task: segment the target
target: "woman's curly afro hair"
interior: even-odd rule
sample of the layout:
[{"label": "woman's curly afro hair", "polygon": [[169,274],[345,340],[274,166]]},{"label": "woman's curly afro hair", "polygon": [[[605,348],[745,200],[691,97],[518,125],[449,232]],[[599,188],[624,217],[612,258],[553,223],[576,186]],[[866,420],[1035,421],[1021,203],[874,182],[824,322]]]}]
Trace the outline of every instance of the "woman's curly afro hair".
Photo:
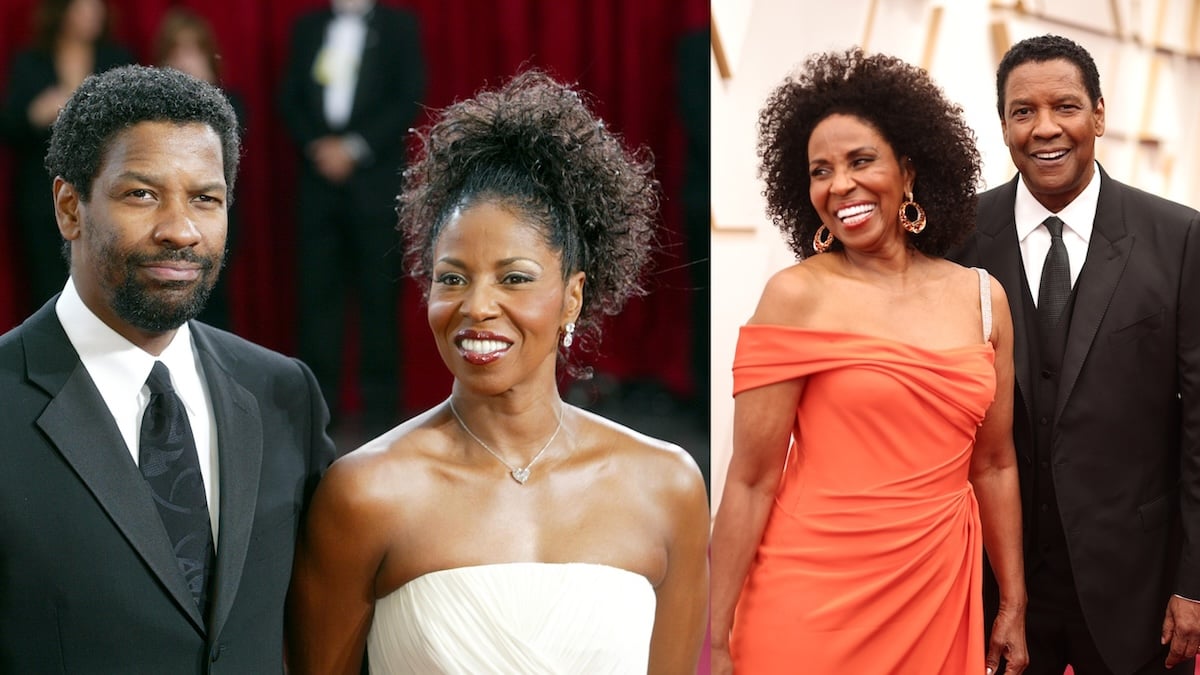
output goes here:
[{"label": "woman's curly afro hair", "polygon": [[433,248],[453,211],[491,200],[511,209],[543,230],[548,246],[560,253],[564,278],[582,270],[586,275],[581,312],[577,322],[576,341],[597,338],[600,316],[616,314],[630,296],[644,294],[641,275],[652,252],[659,188],[652,176],[653,166],[646,151],[627,152],[620,139],[592,114],[577,89],[559,83],[539,70],[522,72],[499,89],[486,91],[442,110],[432,126],[417,132],[423,146],[420,158],[405,171],[403,188],[398,200],[399,228],[407,238],[406,263],[409,274],[427,284],[431,278]]},{"label": "woman's curly afro hair", "polygon": [[[961,107],[951,103],[923,70],[894,57],[880,54],[866,55],[858,48],[809,56],[799,73],[790,77],[772,93],[759,117],[760,178],[764,179],[768,213],[787,238],[798,259],[814,254],[812,239],[822,222],[809,196],[808,143],[816,124],[833,114],[850,114],[872,125],[892,147],[897,159],[908,157],[915,168],[914,199],[926,210],[928,225],[920,235],[908,235],[913,246],[928,255],[943,256],[974,227],[976,195],[980,174],[980,161],[973,132],[963,120]],[[841,249],[841,242],[834,241],[833,250]]]}]

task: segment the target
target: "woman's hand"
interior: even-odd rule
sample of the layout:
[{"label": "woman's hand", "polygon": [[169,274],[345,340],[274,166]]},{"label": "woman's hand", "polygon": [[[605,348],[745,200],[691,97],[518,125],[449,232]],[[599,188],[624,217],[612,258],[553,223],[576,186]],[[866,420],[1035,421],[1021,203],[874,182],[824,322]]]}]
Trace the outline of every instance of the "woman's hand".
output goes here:
[{"label": "woman's hand", "polygon": [[27,111],[28,122],[36,129],[48,129],[56,119],[58,112],[69,98],[72,92],[56,85],[46,88],[32,100]]}]

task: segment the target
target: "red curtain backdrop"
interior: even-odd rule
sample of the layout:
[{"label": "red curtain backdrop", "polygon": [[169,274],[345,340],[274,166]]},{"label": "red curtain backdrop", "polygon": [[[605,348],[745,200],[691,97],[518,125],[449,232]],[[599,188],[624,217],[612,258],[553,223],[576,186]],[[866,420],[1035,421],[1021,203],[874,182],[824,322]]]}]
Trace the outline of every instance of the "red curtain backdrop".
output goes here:
[{"label": "red curtain backdrop", "polygon": [[[379,0],[380,4],[409,8],[419,16],[428,83],[424,103],[430,111],[469,96],[484,84],[497,85],[523,66],[538,66],[589,91],[599,114],[632,144],[651,148],[663,187],[661,251],[651,280],[652,295],[634,303],[607,325],[594,369],[618,378],[657,380],[679,395],[697,394],[689,354],[692,331],[709,329],[691,324],[689,305],[692,292],[684,251],[681,196],[685,147],[677,93],[677,43],[686,32],[705,29],[708,19],[707,1],[696,0]],[[300,13],[326,5],[326,0],[109,0],[114,35],[144,63],[150,58],[150,42],[165,11],[175,5],[186,7],[210,20],[221,48],[224,86],[241,97],[246,108],[244,157],[238,183],[240,232],[235,259],[226,272],[234,290],[233,327],[246,338],[286,353],[294,353],[295,278],[304,271],[295,257],[294,204],[296,152],[275,111],[277,87],[286,61],[291,23]],[[448,391],[449,379],[433,345],[417,285],[405,279],[400,319],[403,403],[414,411],[440,401]],[[12,245],[10,166],[6,151],[0,151],[0,331],[19,323],[33,308],[22,305],[20,264]],[[12,53],[28,44],[30,20],[38,0],[0,0],[6,20],[0,26],[0,78],[6,78]],[[0,96],[8,84],[0,79]]]}]

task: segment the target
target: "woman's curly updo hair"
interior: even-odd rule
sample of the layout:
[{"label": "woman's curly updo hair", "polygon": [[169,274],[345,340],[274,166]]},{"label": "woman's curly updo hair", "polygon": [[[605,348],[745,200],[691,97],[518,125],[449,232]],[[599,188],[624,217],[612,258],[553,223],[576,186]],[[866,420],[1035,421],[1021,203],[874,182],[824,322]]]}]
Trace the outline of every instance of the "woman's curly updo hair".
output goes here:
[{"label": "woman's curly updo hair", "polygon": [[[950,102],[924,70],[885,54],[865,55],[860,49],[810,55],[799,72],[773,91],[760,115],[758,151],[761,161],[759,174],[766,184],[765,194],[771,219],[781,230],[799,259],[814,254],[813,236],[823,223],[811,201],[807,146],[814,128],[830,115],[847,113],[873,126],[891,146],[898,160],[908,156],[915,168],[914,199],[926,210],[928,225],[920,235],[908,235],[910,243],[923,253],[940,257],[965,238],[975,222],[976,191],[980,176],[980,159],[975,143],[975,135],[962,118],[962,108]],[[830,250],[840,250],[843,244],[836,240]]]},{"label": "woman's curly updo hair", "polygon": [[657,183],[652,176],[653,166],[646,151],[628,152],[618,137],[593,115],[579,92],[536,69],[519,74],[499,89],[483,91],[440,112],[432,126],[417,132],[423,147],[419,159],[405,171],[403,188],[398,200],[399,227],[406,239],[406,263],[409,274],[427,285],[431,279],[433,250],[442,229],[454,211],[485,202],[499,203],[541,229],[550,248],[560,253],[564,280],[579,270],[586,274],[582,305],[575,335],[577,344],[597,341],[600,317],[617,313],[629,297],[645,293],[641,276],[652,252],[658,202]]}]

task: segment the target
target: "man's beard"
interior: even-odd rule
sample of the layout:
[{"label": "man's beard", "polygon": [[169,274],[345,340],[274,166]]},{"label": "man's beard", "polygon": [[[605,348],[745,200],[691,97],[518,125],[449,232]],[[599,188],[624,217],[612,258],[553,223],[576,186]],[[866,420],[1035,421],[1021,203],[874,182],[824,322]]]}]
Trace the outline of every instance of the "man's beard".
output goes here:
[{"label": "man's beard", "polygon": [[[120,282],[110,288],[112,309],[121,319],[142,330],[158,333],[173,330],[197,316],[203,309],[214,287],[224,259],[223,255],[207,258],[199,256],[190,248],[166,250],[154,255],[131,253],[123,257],[110,240],[102,244],[101,257],[105,262],[108,279],[119,278]],[[184,281],[162,282],[150,287],[138,280],[138,268],[145,264],[165,261],[185,261],[199,265],[201,269],[200,278],[194,282]],[[179,292],[193,286],[185,296],[178,297]]]}]

